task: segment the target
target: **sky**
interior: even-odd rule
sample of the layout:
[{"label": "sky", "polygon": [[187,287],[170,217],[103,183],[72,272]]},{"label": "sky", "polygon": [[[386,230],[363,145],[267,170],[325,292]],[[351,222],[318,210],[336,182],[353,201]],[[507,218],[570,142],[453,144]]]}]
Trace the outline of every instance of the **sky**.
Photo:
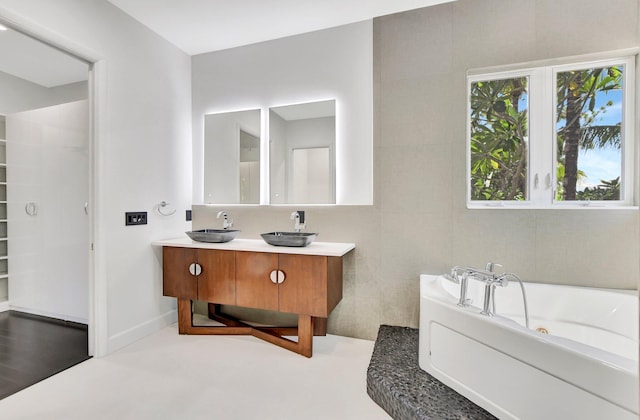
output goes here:
[{"label": "sky", "polygon": [[[588,178],[579,181],[578,189],[581,190],[588,186],[594,186],[601,184],[601,180],[609,180],[617,178],[621,175],[621,153],[620,149],[608,148],[606,149],[580,150],[578,160],[579,170],[585,172]],[[599,107],[605,105],[607,101],[612,101],[613,105],[607,107],[607,111],[599,116],[595,125],[612,125],[622,121],[622,92],[619,90],[603,93],[599,93],[596,97],[596,106]]]}]

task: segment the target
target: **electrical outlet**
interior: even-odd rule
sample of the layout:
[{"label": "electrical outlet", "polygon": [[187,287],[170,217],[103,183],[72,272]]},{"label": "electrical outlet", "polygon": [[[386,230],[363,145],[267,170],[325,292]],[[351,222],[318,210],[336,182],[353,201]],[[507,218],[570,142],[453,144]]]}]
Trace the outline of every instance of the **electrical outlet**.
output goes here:
[{"label": "electrical outlet", "polygon": [[126,226],[133,225],[146,225],[147,223],[147,212],[126,212],[125,215],[125,224]]},{"label": "electrical outlet", "polygon": [[186,221],[192,221],[192,210],[186,210]]}]

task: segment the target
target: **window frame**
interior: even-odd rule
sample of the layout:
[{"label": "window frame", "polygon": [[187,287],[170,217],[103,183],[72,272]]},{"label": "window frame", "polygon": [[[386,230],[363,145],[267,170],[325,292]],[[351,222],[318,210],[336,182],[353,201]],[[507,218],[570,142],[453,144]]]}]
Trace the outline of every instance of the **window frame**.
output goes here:
[{"label": "window frame", "polygon": [[[637,50],[607,57],[588,57],[572,58],[483,70],[468,70],[466,80],[466,202],[469,209],[503,208],[548,209],[606,208],[630,208],[635,205],[634,200],[637,186],[634,182],[634,175],[637,167],[635,125],[634,117],[636,96],[635,87]],[[556,120],[557,95],[556,90],[556,74],[565,71],[602,67],[610,67],[615,65],[624,65],[622,95],[623,111],[621,129],[622,138],[621,151],[621,181],[620,200],[602,200],[594,201],[574,200],[568,201],[556,200],[557,177],[556,172],[557,141]],[[513,78],[528,77],[528,113],[527,118],[528,122],[527,200],[471,200],[471,88],[473,83]]]}]

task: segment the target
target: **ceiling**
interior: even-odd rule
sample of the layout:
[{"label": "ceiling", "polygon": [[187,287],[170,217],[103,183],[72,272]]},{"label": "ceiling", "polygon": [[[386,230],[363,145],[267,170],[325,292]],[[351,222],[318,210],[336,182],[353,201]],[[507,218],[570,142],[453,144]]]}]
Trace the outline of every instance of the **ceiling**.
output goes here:
[{"label": "ceiling", "polygon": [[451,0],[191,0],[107,0],[190,55],[230,48],[338,26],[370,19],[376,17],[452,1]]},{"label": "ceiling", "polygon": [[11,29],[0,30],[0,71],[48,88],[64,85],[88,79],[88,64],[21,33]]},{"label": "ceiling", "polygon": [[[454,0],[142,0],[107,0],[188,54],[193,55],[255,43],[362,21],[389,14],[449,2]],[[0,71],[49,88],[88,79],[87,64],[27,36],[10,29],[0,33]]]}]

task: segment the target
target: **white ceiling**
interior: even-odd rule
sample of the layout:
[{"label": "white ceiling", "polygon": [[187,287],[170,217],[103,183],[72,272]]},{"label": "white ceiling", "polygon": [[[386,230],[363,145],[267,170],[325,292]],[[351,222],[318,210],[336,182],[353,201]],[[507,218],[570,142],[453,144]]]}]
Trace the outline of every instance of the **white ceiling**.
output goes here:
[{"label": "white ceiling", "polygon": [[1,71],[48,88],[63,85],[88,79],[88,64],[70,56],[41,42],[16,31],[10,29],[0,31],[0,71]]},{"label": "white ceiling", "polygon": [[[198,54],[260,42],[366,20],[383,15],[449,2],[455,0],[107,0],[190,55]],[[89,76],[87,64],[31,38],[12,30],[0,31],[0,71],[10,74],[46,87],[53,87],[84,80]]]},{"label": "white ceiling", "polygon": [[230,48],[366,20],[376,17],[403,11],[449,2],[454,0],[107,0],[190,55]]}]

